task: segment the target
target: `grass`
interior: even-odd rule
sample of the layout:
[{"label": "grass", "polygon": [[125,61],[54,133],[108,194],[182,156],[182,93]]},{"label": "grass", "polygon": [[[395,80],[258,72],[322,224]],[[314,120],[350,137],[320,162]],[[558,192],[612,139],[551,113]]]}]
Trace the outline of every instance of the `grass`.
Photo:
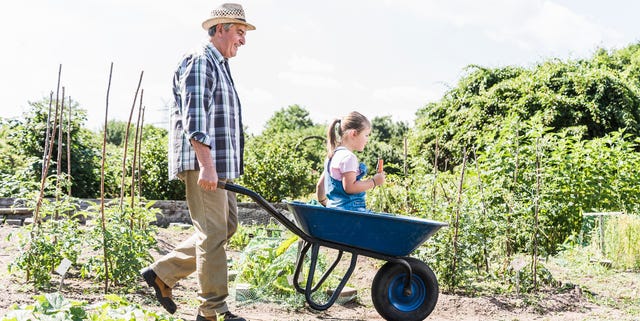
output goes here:
[{"label": "grass", "polygon": [[563,250],[559,255],[549,259],[546,265],[557,280],[565,284],[573,284],[578,286],[584,295],[593,303],[618,309],[624,311],[627,315],[640,317],[640,273],[632,271],[615,269],[616,264],[602,264],[602,258],[597,249],[591,246],[583,247],[579,245]]}]

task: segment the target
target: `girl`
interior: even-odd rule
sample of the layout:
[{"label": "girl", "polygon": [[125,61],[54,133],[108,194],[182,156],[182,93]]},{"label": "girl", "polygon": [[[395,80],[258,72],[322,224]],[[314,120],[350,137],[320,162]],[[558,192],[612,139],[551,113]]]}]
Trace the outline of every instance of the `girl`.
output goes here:
[{"label": "girl", "polygon": [[366,211],[365,200],[365,191],[385,183],[385,173],[376,173],[371,179],[361,180],[367,173],[367,169],[364,163],[359,163],[353,151],[362,151],[368,141],[371,130],[371,124],[367,118],[361,114],[355,111],[340,119],[333,120],[327,131],[327,149],[328,155],[325,163],[324,170],[316,186],[316,192],[319,202],[324,206],[360,211]]}]

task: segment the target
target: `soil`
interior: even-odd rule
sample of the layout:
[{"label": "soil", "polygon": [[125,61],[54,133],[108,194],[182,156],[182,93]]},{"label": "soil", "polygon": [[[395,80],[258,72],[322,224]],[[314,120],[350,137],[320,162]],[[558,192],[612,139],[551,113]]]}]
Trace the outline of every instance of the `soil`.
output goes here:
[{"label": "soil", "polygon": [[[581,291],[579,285],[561,292],[554,289],[542,290],[534,299],[513,294],[505,295],[461,295],[441,293],[436,307],[427,320],[459,320],[463,321],[478,320],[561,320],[565,321],[590,320],[638,320],[638,314],[632,315],[614,305],[605,306],[588,299],[594,294],[587,295]],[[354,272],[349,281],[349,285],[357,290],[357,299],[349,303],[337,304],[324,311],[314,311],[305,304],[295,307],[274,303],[236,302],[233,288],[229,300],[230,310],[252,321],[325,320],[383,320],[376,311],[371,301],[370,294],[371,283],[375,274],[383,262],[366,257],[360,256]],[[33,304],[33,295],[38,294],[16,277],[7,273],[7,266],[19,252],[14,241],[8,241],[6,236],[19,228],[0,224],[0,287],[5,290],[0,296],[0,317],[4,315],[12,304],[22,305]],[[91,280],[69,277],[63,281],[62,294],[68,299],[90,302],[103,300],[102,285]],[[187,320],[195,320],[196,306],[196,280],[191,276],[175,286],[173,294],[179,309],[174,316]],[[151,253],[155,257],[159,257],[192,233],[190,229],[160,228],[158,236],[158,250]],[[155,301],[153,291],[140,279],[140,291],[124,296],[130,301],[139,304],[150,310],[166,313]],[[59,284],[60,276],[54,274],[52,281]],[[239,255],[231,251],[230,256]]]}]

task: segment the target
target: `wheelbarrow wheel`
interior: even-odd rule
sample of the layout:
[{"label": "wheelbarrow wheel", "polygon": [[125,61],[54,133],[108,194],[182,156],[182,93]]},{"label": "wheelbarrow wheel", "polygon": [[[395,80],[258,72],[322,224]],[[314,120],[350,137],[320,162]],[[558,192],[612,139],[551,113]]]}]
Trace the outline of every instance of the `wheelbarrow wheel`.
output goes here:
[{"label": "wheelbarrow wheel", "polygon": [[411,267],[412,273],[410,286],[411,292],[410,294],[405,293],[405,283],[407,276],[407,270],[403,265],[391,262],[387,262],[377,273],[373,280],[371,292],[373,304],[380,315],[387,320],[394,321],[413,321],[424,320],[433,310],[437,302],[439,290],[436,276],[429,266],[423,262],[414,258],[405,258]]}]

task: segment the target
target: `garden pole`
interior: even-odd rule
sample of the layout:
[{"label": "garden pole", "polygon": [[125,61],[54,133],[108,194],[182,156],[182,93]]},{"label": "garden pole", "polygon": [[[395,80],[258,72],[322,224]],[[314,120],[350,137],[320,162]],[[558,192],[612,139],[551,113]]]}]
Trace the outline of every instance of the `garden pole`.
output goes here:
[{"label": "garden pole", "polygon": [[108,115],[109,97],[112,75],[113,67],[113,63],[112,61],[110,69],[108,84],[106,96],[104,128],[103,135],[102,153],[101,172],[101,183],[100,187],[101,199],[101,222],[103,242],[103,248],[105,275],[105,293],[109,292],[108,291],[108,279],[109,271],[107,246],[106,237],[106,232],[104,200],[105,200],[104,194],[105,166],[106,150],[106,146],[108,126]]},{"label": "garden pole", "polygon": [[142,71],[139,80],[137,88],[135,94],[125,132],[124,143],[124,147],[122,167],[121,191],[120,196],[120,209],[123,210],[124,188],[126,172],[126,159],[127,155],[129,130],[131,125],[131,121],[135,107],[143,76],[144,71]]}]

